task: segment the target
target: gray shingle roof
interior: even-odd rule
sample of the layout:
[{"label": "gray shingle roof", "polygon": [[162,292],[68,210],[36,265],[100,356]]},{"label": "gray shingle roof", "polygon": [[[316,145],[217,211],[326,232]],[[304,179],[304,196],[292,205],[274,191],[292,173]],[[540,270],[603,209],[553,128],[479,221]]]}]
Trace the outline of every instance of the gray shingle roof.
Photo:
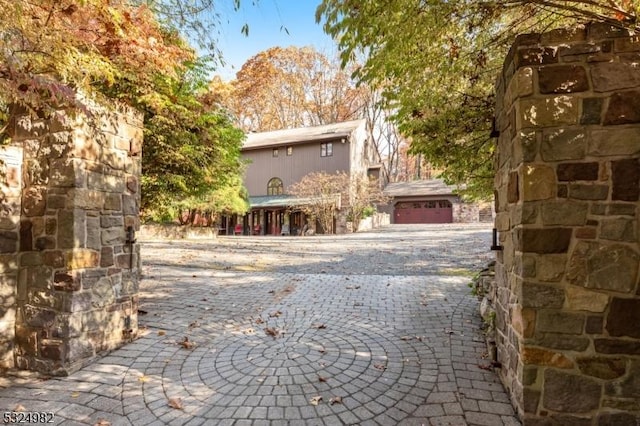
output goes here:
[{"label": "gray shingle roof", "polygon": [[385,195],[394,197],[407,196],[449,195],[454,195],[455,187],[445,184],[443,180],[439,179],[434,179],[430,180],[421,180],[406,182],[401,182],[391,183],[386,186],[384,190]]},{"label": "gray shingle roof", "polygon": [[255,133],[249,133],[243,145],[243,149],[253,149],[270,146],[275,146],[299,143],[322,140],[333,139],[350,136],[353,131],[365,123],[365,120],[355,120],[319,126]]}]

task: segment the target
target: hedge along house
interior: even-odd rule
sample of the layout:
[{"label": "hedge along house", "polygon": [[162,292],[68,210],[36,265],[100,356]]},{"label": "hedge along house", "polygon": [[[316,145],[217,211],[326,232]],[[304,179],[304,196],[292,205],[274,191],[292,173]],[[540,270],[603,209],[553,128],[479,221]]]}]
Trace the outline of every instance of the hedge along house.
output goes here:
[{"label": "hedge along house", "polygon": [[[242,149],[242,159],[248,162],[244,183],[248,191],[251,210],[245,217],[236,219],[244,234],[252,233],[262,235],[297,234],[306,226],[315,230],[315,223],[309,222],[299,207],[310,200],[299,199],[286,193],[287,189],[308,174],[314,172],[324,172],[330,174],[338,172],[345,172],[353,179],[366,176],[374,168],[373,164],[376,154],[367,131],[365,119],[311,127],[281,130],[249,134]],[[334,233],[346,232],[346,215],[338,214],[335,220]],[[337,208],[346,201],[336,197]]]},{"label": "hedge along house", "polygon": [[392,224],[446,223],[490,222],[492,218],[492,209],[490,203],[472,203],[464,202],[455,192],[455,187],[447,185],[441,179],[431,179],[406,182],[389,183],[384,190],[384,194],[391,197],[391,202],[383,209],[392,216]]}]

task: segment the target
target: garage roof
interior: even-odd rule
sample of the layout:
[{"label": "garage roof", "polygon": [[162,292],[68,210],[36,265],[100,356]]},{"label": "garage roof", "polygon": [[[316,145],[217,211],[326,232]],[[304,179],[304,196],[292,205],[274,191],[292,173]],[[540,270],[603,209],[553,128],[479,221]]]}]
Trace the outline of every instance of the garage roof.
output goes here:
[{"label": "garage roof", "polygon": [[391,197],[414,196],[448,195],[455,195],[456,187],[445,184],[443,180],[439,179],[433,179],[429,180],[419,180],[407,182],[401,182],[391,183],[386,186],[384,190],[384,194]]}]

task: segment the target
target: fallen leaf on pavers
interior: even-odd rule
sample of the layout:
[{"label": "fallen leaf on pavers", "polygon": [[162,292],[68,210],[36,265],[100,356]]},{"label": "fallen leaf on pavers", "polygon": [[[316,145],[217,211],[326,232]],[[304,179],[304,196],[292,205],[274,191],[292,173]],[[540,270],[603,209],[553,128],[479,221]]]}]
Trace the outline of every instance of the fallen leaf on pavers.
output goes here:
[{"label": "fallen leaf on pavers", "polygon": [[342,404],[342,397],[338,396],[332,398],[331,397],[329,401],[330,405],[341,404]]},{"label": "fallen leaf on pavers", "polygon": [[400,339],[404,341],[412,340],[414,338],[410,336],[402,336]]},{"label": "fallen leaf on pavers", "polygon": [[111,424],[108,420],[104,419],[98,419],[98,421],[93,425],[96,426],[110,426]]},{"label": "fallen leaf on pavers", "polygon": [[195,346],[195,342],[189,340],[189,339],[186,335],[182,341],[178,343],[184,348],[187,349],[193,349]]},{"label": "fallen leaf on pavers", "polygon": [[167,333],[164,330],[160,330],[157,332],[158,336],[163,336]]},{"label": "fallen leaf on pavers", "polygon": [[13,411],[17,412],[21,412],[26,411],[26,408],[20,404],[17,404],[13,409]]},{"label": "fallen leaf on pavers", "polygon": [[255,330],[253,328],[249,328],[242,331],[242,333],[246,335],[253,335],[255,334]]},{"label": "fallen leaf on pavers", "polygon": [[382,364],[374,364],[374,368],[378,369],[379,370],[384,371],[386,370],[386,366]]},{"label": "fallen leaf on pavers", "polygon": [[269,314],[269,317],[280,317],[282,314],[282,312],[278,310],[278,311],[273,312]]},{"label": "fallen leaf on pavers", "polygon": [[313,397],[309,400],[312,405],[317,406],[322,400],[322,396],[316,396],[314,397]]},{"label": "fallen leaf on pavers", "polygon": [[274,294],[275,292],[275,290],[271,290],[267,293]]},{"label": "fallen leaf on pavers", "polygon": [[318,329],[325,329],[327,328],[325,324],[312,324],[312,327]]},{"label": "fallen leaf on pavers", "polygon": [[200,325],[198,321],[195,321],[189,324],[189,328],[193,328],[201,326]]},{"label": "fallen leaf on pavers", "polygon": [[71,395],[72,398],[76,398],[81,394],[78,392],[72,392]]},{"label": "fallen leaf on pavers", "polygon": [[271,327],[266,327],[264,330],[266,334],[276,338],[279,334],[280,333],[278,329]]},{"label": "fallen leaf on pavers", "polygon": [[263,324],[265,321],[261,318],[259,318],[255,320],[255,323],[258,324]]},{"label": "fallen leaf on pavers", "polygon": [[173,408],[176,409],[182,410],[184,407],[181,398],[172,398],[168,399],[168,405]]},{"label": "fallen leaf on pavers", "polygon": [[317,350],[319,351],[317,352],[324,353],[327,351],[323,348]]},{"label": "fallen leaf on pavers", "polygon": [[148,377],[143,375],[143,376],[138,377],[138,381],[143,382],[143,383],[149,381],[149,378]]},{"label": "fallen leaf on pavers", "polygon": [[328,378],[322,376],[318,376],[318,381],[321,382],[327,382]]}]

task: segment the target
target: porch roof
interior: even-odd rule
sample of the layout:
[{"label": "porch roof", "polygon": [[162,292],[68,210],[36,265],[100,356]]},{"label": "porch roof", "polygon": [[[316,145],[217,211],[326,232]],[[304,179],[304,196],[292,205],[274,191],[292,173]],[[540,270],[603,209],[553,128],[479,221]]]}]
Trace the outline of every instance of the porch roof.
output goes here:
[{"label": "porch roof", "polygon": [[[298,197],[291,195],[284,194],[280,195],[252,196],[249,197],[249,204],[252,209],[259,208],[282,208],[299,206],[309,204],[316,201],[314,198],[308,197]],[[340,197],[338,193],[334,199],[337,203],[340,209]]]}]

